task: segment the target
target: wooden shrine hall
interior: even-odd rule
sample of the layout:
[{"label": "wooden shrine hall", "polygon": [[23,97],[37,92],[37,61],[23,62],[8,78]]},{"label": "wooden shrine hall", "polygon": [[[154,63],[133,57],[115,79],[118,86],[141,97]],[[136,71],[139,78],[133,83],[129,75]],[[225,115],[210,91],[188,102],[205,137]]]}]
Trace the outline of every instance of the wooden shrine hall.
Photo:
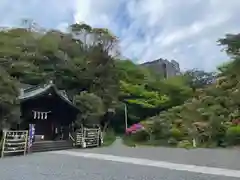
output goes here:
[{"label": "wooden shrine hall", "polygon": [[55,140],[65,140],[69,138],[69,134],[72,130],[72,125],[80,111],[69,99],[65,91],[58,90],[56,86],[51,82],[42,86],[37,86],[24,89],[21,89],[19,98],[20,102],[21,110],[21,117],[23,120],[20,125],[20,129],[28,129],[29,124],[35,124],[35,135],[36,141],[40,140],[44,141]]},{"label": "wooden shrine hall", "polygon": [[20,102],[21,119],[22,119],[21,123],[15,128],[3,130],[3,138],[1,152],[1,157],[14,153],[23,152],[24,154],[31,152],[38,152],[58,150],[71,149],[75,147],[95,147],[100,146],[103,142],[103,138],[100,127],[94,128],[88,128],[82,127],[76,131],[74,127],[75,121],[80,111],[72,102],[68,97],[65,91],[60,90],[50,81],[49,83],[41,86],[32,86],[20,89],[20,94],[18,98]]}]

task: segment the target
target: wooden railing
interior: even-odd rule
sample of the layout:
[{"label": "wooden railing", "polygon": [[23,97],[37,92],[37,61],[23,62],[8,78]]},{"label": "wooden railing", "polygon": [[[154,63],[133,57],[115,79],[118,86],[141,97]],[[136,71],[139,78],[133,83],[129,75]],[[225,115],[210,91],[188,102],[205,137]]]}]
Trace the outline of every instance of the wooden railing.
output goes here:
[{"label": "wooden railing", "polygon": [[4,131],[3,134],[2,150],[1,157],[4,157],[5,154],[10,154],[21,153],[21,152],[25,155],[27,151],[28,144],[28,131]]},{"label": "wooden railing", "polygon": [[69,131],[69,141],[70,139],[73,143],[73,146],[77,145],[76,144],[75,140],[76,141],[75,139]]},{"label": "wooden railing", "polygon": [[75,141],[76,146],[85,148],[90,147],[96,147],[102,144],[101,131],[101,129],[99,128],[82,128],[76,132],[76,136]]}]

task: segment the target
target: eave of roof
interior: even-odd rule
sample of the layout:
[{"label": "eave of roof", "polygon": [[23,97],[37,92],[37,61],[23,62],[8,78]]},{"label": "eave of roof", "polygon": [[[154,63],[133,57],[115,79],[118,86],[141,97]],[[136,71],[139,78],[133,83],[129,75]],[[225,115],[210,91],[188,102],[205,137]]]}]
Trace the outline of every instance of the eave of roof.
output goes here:
[{"label": "eave of roof", "polygon": [[20,101],[24,101],[35,97],[38,96],[42,95],[43,94],[50,89],[53,88],[56,93],[60,98],[71,106],[78,110],[79,112],[79,109],[69,100],[67,96],[66,96],[60,91],[59,91],[55,85],[50,83],[50,84],[43,86],[36,87],[32,88],[25,89],[21,89],[21,92],[18,98]]}]

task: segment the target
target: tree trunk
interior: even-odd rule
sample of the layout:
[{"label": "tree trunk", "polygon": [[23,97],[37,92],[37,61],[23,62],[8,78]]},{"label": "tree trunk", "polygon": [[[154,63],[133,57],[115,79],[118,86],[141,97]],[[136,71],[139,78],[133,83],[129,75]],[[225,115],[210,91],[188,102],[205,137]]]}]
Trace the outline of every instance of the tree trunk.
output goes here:
[{"label": "tree trunk", "polygon": [[103,133],[104,135],[110,122],[110,120],[108,121],[104,124],[103,131]]}]

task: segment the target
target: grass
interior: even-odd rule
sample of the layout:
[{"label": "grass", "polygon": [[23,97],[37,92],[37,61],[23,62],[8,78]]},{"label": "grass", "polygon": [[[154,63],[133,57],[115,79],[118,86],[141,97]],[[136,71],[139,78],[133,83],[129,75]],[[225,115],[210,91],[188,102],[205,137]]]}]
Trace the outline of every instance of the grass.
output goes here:
[{"label": "grass", "polygon": [[112,130],[108,130],[104,136],[103,145],[104,146],[108,146],[112,145],[115,141],[116,140],[116,136],[114,132]]},{"label": "grass", "polygon": [[[141,146],[158,147],[170,147],[175,148],[179,147],[177,145],[173,145],[169,144],[166,140],[162,139],[163,140],[152,140],[139,142],[139,141],[137,142],[129,136],[123,136],[122,138],[124,146],[125,145],[131,147]],[[185,146],[183,144],[181,148],[190,149],[192,149],[192,146]]]},{"label": "grass", "polygon": [[140,146],[167,146],[167,144],[165,140],[161,141],[161,140],[143,141],[140,142],[140,141],[137,142],[133,140],[130,136],[124,136],[122,137],[123,143],[124,144],[127,146],[133,147]]},{"label": "grass", "polygon": [[221,148],[226,148],[226,145],[224,144],[220,146],[213,142],[207,143],[198,144],[198,146],[194,148],[191,142],[191,141],[186,140],[178,141],[174,144],[169,143],[166,139],[160,139],[152,140],[140,141],[135,139],[134,136],[129,136],[123,135],[122,138],[123,144],[130,147],[142,146],[155,147],[162,147],[179,148],[189,149],[202,148],[208,148],[212,149]]},{"label": "grass", "polygon": [[131,138],[127,136],[123,136],[122,139],[123,144],[130,147],[135,147],[136,146],[136,142],[134,142]]}]

